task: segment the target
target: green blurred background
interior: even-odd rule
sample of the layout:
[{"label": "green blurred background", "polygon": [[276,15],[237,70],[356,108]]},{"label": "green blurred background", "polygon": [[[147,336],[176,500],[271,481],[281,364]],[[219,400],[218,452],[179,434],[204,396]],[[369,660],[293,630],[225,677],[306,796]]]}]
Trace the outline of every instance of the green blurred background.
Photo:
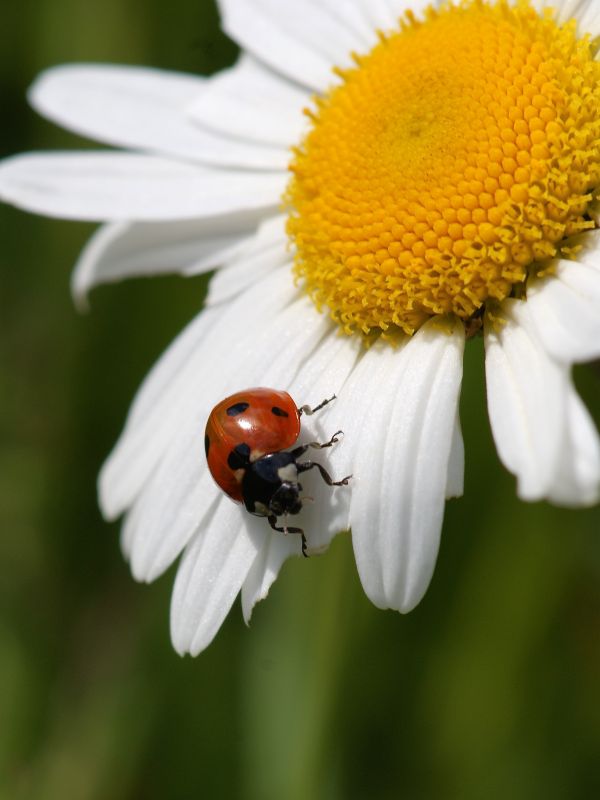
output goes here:
[{"label": "green blurred background", "polygon": [[[95,291],[90,314],[78,316],[69,298],[69,272],[92,227],[81,224],[44,220],[0,207],[0,799],[119,800],[204,797],[252,800],[345,798],[587,798],[600,796],[600,517],[598,509],[574,512],[516,501],[513,479],[498,465],[485,412],[481,341],[468,346],[462,404],[467,457],[465,498],[448,504],[440,555],[433,582],[422,604],[407,617],[375,609],[361,592],[347,537],[339,537],[326,557],[287,563],[268,600],[256,609],[250,631],[244,627],[237,603],[213,645],[197,659],[179,659],[168,642],[168,607],[174,569],[150,587],[135,585],[120,555],[117,526],[103,523],[96,507],[95,475],[119,432],[134,391],[156,357],[200,306],[205,287],[203,279],[137,280]],[[219,31],[213,0],[109,0],[94,5],[68,0],[4,3],[0,55],[1,155],[34,148],[80,147],[86,144],[36,117],[26,106],[24,92],[35,75],[48,65],[78,60],[120,62],[207,73],[231,63],[237,50]],[[599,373],[588,367],[577,370],[577,383],[598,421]]]}]

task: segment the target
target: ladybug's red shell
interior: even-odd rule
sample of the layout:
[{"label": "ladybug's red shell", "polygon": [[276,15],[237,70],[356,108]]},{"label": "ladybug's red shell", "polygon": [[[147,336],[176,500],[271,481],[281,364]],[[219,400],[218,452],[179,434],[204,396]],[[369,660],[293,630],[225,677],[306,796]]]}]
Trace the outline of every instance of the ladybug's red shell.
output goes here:
[{"label": "ladybug's red shell", "polygon": [[268,388],[253,388],[238,392],[218,403],[211,412],[206,426],[205,445],[208,464],[212,476],[223,491],[234,500],[243,502],[241,483],[243,471],[231,469],[227,460],[235,447],[244,444],[250,448],[250,461],[254,462],[266,454],[284,450],[295,443],[300,433],[300,414],[293,399],[286,392]]}]

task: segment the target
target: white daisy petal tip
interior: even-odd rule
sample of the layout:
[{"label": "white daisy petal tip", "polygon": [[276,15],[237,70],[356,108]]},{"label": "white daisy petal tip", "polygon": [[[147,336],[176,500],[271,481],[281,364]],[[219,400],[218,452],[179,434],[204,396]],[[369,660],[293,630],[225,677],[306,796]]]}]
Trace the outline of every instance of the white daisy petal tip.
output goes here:
[{"label": "white daisy petal tip", "polygon": [[[592,504],[598,497],[598,435],[572,384],[569,365],[562,362],[565,351],[558,351],[561,341],[574,352],[579,352],[585,341],[575,337],[558,339],[551,335],[552,320],[549,313],[572,315],[572,309],[567,301],[563,305],[547,302],[556,288],[559,298],[568,299],[569,295],[555,279],[549,278],[544,290],[527,301],[505,301],[504,308],[505,323],[498,328],[487,326],[485,335],[488,408],[492,430],[500,458],[504,464],[517,478],[517,493],[520,499],[530,502],[546,500],[562,505],[574,506]],[[571,326],[577,326],[576,319],[571,318]]]},{"label": "white daisy petal tip", "polygon": [[239,508],[223,497],[209,523],[198,531],[184,552],[178,569],[172,596],[170,619],[173,646],[180,655],[187,653],[196,656],[211,643],[229,612],[263,546],[264,536],[252,522],[241,517]]},{"label": "white daisy petal tip", "polygon": [[366,593],[375,605],[407,613],[420,601],[431,579],[438,551],[446,493],[459,488],[456,476],[448,477],[451,458],[456,461],[455,472],[462,468],[456,419],[462,374],[462,356],[465,338],[463,325],[440,326],[440,320],[435,319],[422,327],[401,351],[368,352],[363,359],[363,366],[373,361],[368,399],[369,415],[364,417],[362,433],[355,451],[355,480],[353,485],[350,514],[353,544],[359,573]]},{"label": "white daisy petal tip", "polygon": [[310,546],[310,543],[307,548],[306,553],[308,557],[317,557],[325,554],[328,549],[328,545],[323,544],[315,546]]},{"label": "white daisy petal tip", "polygon": [[108,522],[114,521],[119,517],[123,510],[114,499],[107,476],[107,462],[105,462],[100,471],[97,482],[97,495],[99,508],[104,519]]},{"label": "white daisy petal tip", "polygon": [[14,155],[0,161],[0,201],[18,207],[22,207],[19,202],[19,190],[18,183],[20,168],[27,157],[26,155]]},{"label": "white daisy petal tip", "polygon": [[129,227],[129,223],[116,223],[99,229],[90,239],[82,251],[72,272],[70,284],[71,294],[75,307],[81,313],[89,312],[89,292],[96,284],[97,264],[103,252],[114,241],[125,234]]},{"label": "white daisy petal tip", "polygon": [[252,520],[252,524],[257,525],[257,535],[262,541],[259,553],[252,566],[242,587],[241,597],[242,611],[245,624],[249,627],[254,607],[258,603],[266,598],[285,561],[292,556],[301,557],[301,544],[298,536],[292,535],[287,536],[269,530],[265,520]]},{"label": "white daisy petal tip", "polygon": [[89,295],[87,288],[76,284],[72,279],[71,281],[70,287],[73,304],[78,313],[83,315],[89,313],[91,308],[90,304]]}]

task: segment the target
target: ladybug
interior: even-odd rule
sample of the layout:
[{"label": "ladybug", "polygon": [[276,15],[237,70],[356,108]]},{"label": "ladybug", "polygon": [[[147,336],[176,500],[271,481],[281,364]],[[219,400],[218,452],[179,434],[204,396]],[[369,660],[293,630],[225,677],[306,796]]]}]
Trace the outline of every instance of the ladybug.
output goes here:
[{"label": "ladybug", "polygon": [[302,553],[306,556],[306,540],[302,528],[277,525],[277,518],[299,513],[302,507],[301,486],[297,478],[300,473],[316,468],[329,486],[347,485],[350,476],[335,482],[321,464],[311,461],[299,461],[309,448],[320,449],[330,447],[337,442],[342,431],[337,432],[325,443],[312,442],[287,451],[297,440],[300,433],[302,414],[311,415],[331,402],[335,396],[325,400],[314,408],[307,406],[297,407],[290,395],[284,391],[268,388],[251,388],[234,394],[219,402],[210,413],[205,432],[205,450],[209,469],[218,486],[233,500],[243,504],[251,514],[266,517],[272,529],[280,532],[300,534],[302,541]]}]

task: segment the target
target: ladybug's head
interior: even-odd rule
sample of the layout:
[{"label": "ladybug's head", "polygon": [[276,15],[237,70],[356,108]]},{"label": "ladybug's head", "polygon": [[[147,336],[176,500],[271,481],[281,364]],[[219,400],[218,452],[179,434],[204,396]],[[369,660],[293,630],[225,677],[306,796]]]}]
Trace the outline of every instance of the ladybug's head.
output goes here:
[{"label": "ladybug's head", "polygon": [[299,513],[302,507],[302,502],[299,494],[301,487],[299,483],[288,481],[283,481],[279,487],[273,494],[269,503],[269,508],[272,514],[276,516],[280,516],[288,514],[295,514]]},{"label": "ladybug's head", "polygon": [[263,516],[282,516],[288,514],[297,514],[303,505],[300,496],[301,487],[298,481],[298,471],[293,453],[282,451],[263,456],[255,461],[250,462],[244,473],[242,480],[242,489],[244,502],[247,508],[251,513]]}]

